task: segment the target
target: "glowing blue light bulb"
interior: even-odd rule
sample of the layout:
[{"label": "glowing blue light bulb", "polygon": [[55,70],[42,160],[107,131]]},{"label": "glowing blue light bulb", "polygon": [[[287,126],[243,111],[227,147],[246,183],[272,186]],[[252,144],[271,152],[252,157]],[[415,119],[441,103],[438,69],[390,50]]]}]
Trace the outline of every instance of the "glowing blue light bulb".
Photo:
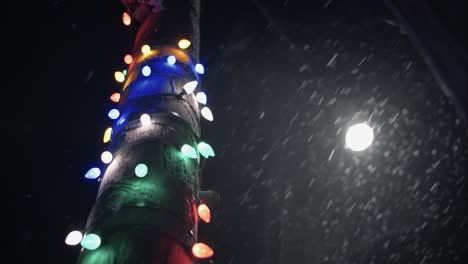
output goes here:
[{"label": "glowing blue light bulb", "polygon": [[127,71],[127,70],[125,68],[122,72],[126,77]]},{"label": "glowing blue light bulb", "polygon": [[168,56],[167,60],[168,64],[173,65],[176,63],[176,59],[175,56],[171,55],[169,56]]},{"label": "glowing blue light bulb", "polygon": [[204,74],[204,66],[201,64],[199,63],[195,65],[195,71],[200,74]]},{"label": "glowing blue light bulb", "polygon": [[151,74],[151,68],[148,66],[144,66],[142,69],[142,74],[147,77],[148,76]]},{"label": "glowing blue light bulb", "polygon": [[108,117],[113,120],[117,119],[120,115],[120,112],[116,109],[111,109],[108,113]]},{"label": "glowing blue light bulb", "polygon": [[94,179],[98,178],[101,174],[101,170],[98,168],[92,168],[85,174],[85,178],[90,179]]}]

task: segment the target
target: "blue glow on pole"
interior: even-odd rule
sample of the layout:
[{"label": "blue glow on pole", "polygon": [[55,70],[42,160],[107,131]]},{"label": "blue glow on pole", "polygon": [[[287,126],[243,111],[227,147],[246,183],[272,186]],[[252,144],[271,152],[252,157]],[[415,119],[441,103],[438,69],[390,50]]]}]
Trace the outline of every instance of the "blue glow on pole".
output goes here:
[{"label": "blue glow on pole", "polygon": [[108,117],[113,120],[117,119],[120,115],[120,112],[116,109],[111,109],[108,113]]},{"label": "blue glow on pole", "polygon": [[173,65],[176,63],[176,57],[172,55],[168,56],[167,60],[168,64]]},{"label": "blue glow on pole", "polygon": [[85,177],[85,178],[90,179],[94,179],[98,178],[101,174],[101,170],[98,168],[92,168],[86,172]]},{"label": "blue glow on pole", "polygon": [[200,74],[204,74],[205,70],[204,71],[204,66],[202,64],[198,63],[195,65],[195,71]]}]

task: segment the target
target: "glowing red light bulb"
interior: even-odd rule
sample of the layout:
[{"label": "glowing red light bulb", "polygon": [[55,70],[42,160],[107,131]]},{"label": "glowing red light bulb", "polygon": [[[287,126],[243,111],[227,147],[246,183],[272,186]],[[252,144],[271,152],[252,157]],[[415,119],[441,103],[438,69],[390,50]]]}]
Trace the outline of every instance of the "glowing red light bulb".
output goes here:
[{"label": "glowing red light bulb", "polygon": [[114,103],[118,103],[120,99],[120,93],[115,93],[110,96],[111,101],[116,102]]},{"label": "glowing red light bulb", "polygon": [[198,214],[199,216],[204,222],[209,223],[211,218],[210,210],[208,206],[205,204],[200,204],[198,207]]},{"label": "glowing red light bulb", "polygon": [[122,15],[122,21],[124,25],[129,26],[131,23],[131,19],[130,15],[126,12],[125,11]]},{"label": "glowing red light bulb", "polygon": [[193,245],[192,250],[193,255],[198,258],[208,258],[212,256],[213,256],[214,252],[209,246],[203,243],[197,243]]},{"label": "glowing red light bulb", "polygon": [[124,56],[124,62],[127,64],[131,64],[133,60],[133,57],[129,54],[128,54]]}]

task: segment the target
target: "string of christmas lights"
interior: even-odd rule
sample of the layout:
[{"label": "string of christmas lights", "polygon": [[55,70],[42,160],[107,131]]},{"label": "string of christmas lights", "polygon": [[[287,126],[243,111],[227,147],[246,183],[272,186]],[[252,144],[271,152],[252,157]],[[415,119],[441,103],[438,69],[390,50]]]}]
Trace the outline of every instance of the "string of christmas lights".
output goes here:
[{"label": "string of christmas lights", "polygon": [[[208,121],[213,121],[213,115],[210,109],[206,106],[207,102],[207,97],[205,93],[200,90],[199,79],[205,72],[204,66],[199,63],[185,63],[178,60],[179,54],[160,55],[157,49],[153,49],[150,45],[145,44],[140,47],[141,54],[128,54],[124,55],[123,60],[127,68],[121,71],[114,71],[114,79],[119,83],[123,84],[122,93],[128,85],[128,79],[144,78],[148,79],[159,74],[158,69],[165,67],[170,71],[172,67],[180,64],[185,67],[189,66],[194,75],[195,80],[190,80],[182,85],[183,92],[180,94],[175,94],[177,99],[186,96],[195,96],[196,100],[201,108],[201,116]],[[84,230],[73,230],[65,237],[65,244],[72,246],[79,245],[86,250],[96,250],[105,242],[105,238],[101,238],[98,232],[88,232],[83,234]],[[123,124],[127,120],[125,110],[116,105],[109,109],[107,115],[109,119],[114,123],[104,131],[103,143],[111,146],[115,138],[117,127]],[[180,151],[183,157],[191,159],[200,159],[200,155],[206,159],[216,156],[213,149],[207,142],[199,142],[195,147],[190,144],[185,144],[180,147]],[[103,165],[91,168],[83,175],[87,179],[101,181],[108,166],[113,162],[114,158],[110,147],[100,155],[100,159]],[[204,259],[213,256],[214,252],[209,246],[201,242],[197,242],[192,245],[192,253],[194,257]],[[210,223],[211,215],[209,207],[204,203],[200,201],[196,211],[200,220],[206,223]],[[144,163],[137,163],[134,168],[134,175],[140,179],[151,173],[151,169]],[[140,127],[150,127],[153,123],[151,113],[142,113],[139,118]],[[179,51],[183,53],[191,44],[190,40],[182,38],[174,46],[178,47]],[[125,12],[122,15],[122,22],[124,26],[130,26],[133,19],[129,13]],[[115,92],[108,97],[112,103],[119,104],[121,99],[121,92]],[[137,71],[141,73],[141,77],[138,77]],[[177,116],[179,116],[176,112],[172,112]]]}]

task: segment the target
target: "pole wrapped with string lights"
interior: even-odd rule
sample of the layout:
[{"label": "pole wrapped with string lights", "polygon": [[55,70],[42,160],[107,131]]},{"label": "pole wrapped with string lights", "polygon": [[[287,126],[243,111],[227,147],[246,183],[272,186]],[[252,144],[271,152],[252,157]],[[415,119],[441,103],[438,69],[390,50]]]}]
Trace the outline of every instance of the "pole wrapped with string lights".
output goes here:
[{"label": "pole wrapped with string lights", "polygon": [[101,165],[89,169],[85,174],[86,178],[100,181],[100,188],[84,229],[70,232],[65,241],[68,245],[82,245],[78,263],[155,263],[178,264],[197,263],[212,256],[214,252],[204,241],[198,241],[198,229],[199,219],[208,224],[211,219],[210,209],[219,199],[216,193],[211,191],[201,191],[200,160],[214,157],[215,153],[209,144],[201,140],[201,120],[213,121],[213,114],[207,106],[207,96],[201,89],[201,76],[206,71],[199,61],[199,25],[200,5],[199,0],[121,0],[126,9],[122,16],[122,26],[137,29],[133,49],[123,56],[122,66],[129,68],[114,73],[115,80],[121,84],[121,89],[108,97],[115,105],[106,113],[113,125],[105,130],[103,140],[105,151],[100,155]]}]

